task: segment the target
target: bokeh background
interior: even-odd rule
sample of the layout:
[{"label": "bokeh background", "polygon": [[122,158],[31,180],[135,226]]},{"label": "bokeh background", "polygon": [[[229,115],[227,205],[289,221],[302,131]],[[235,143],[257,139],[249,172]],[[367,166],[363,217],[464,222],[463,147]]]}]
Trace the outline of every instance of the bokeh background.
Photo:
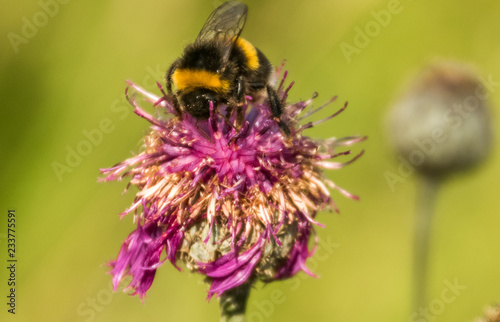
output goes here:
[{"label": "bokeh background", "polygon": [[[411,310],[411,246],[417,176],[413,174],[391,189],[384,175],[389,171],[397,174],[399,164],[388,143],[384,122],[389,107],[414,73],[437,57],[467,62],[484,78],[495,81],[491,94],[493,127],[498,124],[500,100],[500,18],[500,2],[494,0],[470,1],[391,0],[325,1],[282,0],[278,1],[248,1],[249,17],[243,34],[277,65],[285,58],[290,79],[296,81],[290,100],[307,99],[317,90],[319,104],[338,94],[339,100],[315,118],[326,116],[349,100],[349,108],[333,120],[308,132],[313,137],[368,135],[368,140],[353,147],[354,153],[366,149],[365,155],[351,166],[326,174],[336,183],[361,197],[359,203],[332,192],[342,213],[322,213],[317,217],[327,228],[317,230],[321,241],[318,256],[309,261],[310,268],[321,277],[316,279],[303,274],[290,281],[255,286],[248,303],[248,321],[472,321],[487,304],[500,300],[500,208],[498,182],[500,171],[497,143],[485,165],[471,173],[450,179],[439,194],[432,236],[427,317]],[[1,1],[0,29],[1,173],[0,280],[2,304],[7,297],[6,242],[6,210],[13,207],[17,213],[18,303],[16,317],[7,314],[7,305],[1,304],[1,321],[218,321],[218,300],[205,301],[207,287],[199,275],[176,271],[169,263],[161,267],[144,303],[123,293],[112,293],[106,262],[116,257],[123,240],[134,228],[131,215],[120,220],[118,216],[132,201],[135,190],[122,195],[126,182],[97,183],[100,168],[111,166],[139,150],[141,137],[148,131],[148,123],[135,115],[123,99],[127,78],[149,89],[156,90],[154,81],[162,81],[164,72],[187,44],[193,41],[209,14],[221,1]],[[374,22],[379,25],[364,48],[348,55],[343,52],[340,44],[355,46],[356,30]],[[442,299],[448,281],[464,286],[452,300]],[[398,9],[383,27],[372,14],[388,8]],[[89,147],[85,133],[99,133]],[[67,157],[80,146],[86,155]],[[68,166],[55,172],[56,164]]]}]

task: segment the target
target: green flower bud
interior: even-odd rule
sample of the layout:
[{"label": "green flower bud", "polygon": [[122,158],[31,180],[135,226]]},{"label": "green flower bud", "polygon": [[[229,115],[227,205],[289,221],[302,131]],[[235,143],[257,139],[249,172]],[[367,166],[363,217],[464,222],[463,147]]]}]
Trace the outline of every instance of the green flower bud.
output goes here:
[{"label": "green flower bud", "polygon": [[477,75],[465,66],[452,62],[440,62],[425,69],[415,80],[413,84],[393,108],[390,118],[391,137],[398,152],[416,168],[423,175],[434,177],[443,177],[456,171],[468,169],[474,166],[484,159],[489,153],[492,141],[492,134],[489,109],[490,105],[488,98],[491,94],[479,79]]}]

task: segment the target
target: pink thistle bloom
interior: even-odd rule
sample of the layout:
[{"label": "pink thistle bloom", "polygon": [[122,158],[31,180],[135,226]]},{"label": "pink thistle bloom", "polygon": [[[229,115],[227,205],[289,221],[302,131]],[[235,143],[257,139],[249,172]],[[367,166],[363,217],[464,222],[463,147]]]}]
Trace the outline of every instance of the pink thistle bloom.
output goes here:
[{"label": "pink thistle bloom", "polygon": [[[110,262],[114,290],[126,275],[133,277],[127,289],[143,297],[152,284],[157,269],[167,259],[180,270],[176,261],[182,261],[188,269],[206,275],[211,285],[208,298],[257,279],[266,282],[291,277],[301,270],[313,276],[304,263],[315,252],[307,247],[315,225],[323,226],[314,219],[318,211],[328,207],[337,210],[329,192],[332,187],[353,200],[358,198],[342,189],[324,176],[323,169],[338,169],[361,156],[362,152],[346,163],[334,162],[330,160],[351,151],[336,152],[336,148],[362,141],[365,137],[349,137],[340,139],[314,140],[302,134],[305,130],[333,117],[345,109],[347,105],[326,119],[302,124],[303,120],[327,105],[301,114],[313,100],[284,105],[284,112],[281,118],[290,129],[290,136],[284,135],[273,118],[267,101],[254,99],[248,96],[244,106],[245,122],[239,130],[227,122],[235,123],[236,115],[225,115],[226,107],[222,105],[212,109],[208,121],[198,121],[188,114],[164,120],[146,113],[134,97],[129,99],[136,114],[151,123],[151,132],[145,137],[143,152],[110,168],[100,170],[105,176],[101,181],[120,180],[124,177],[131,177],[130,183],[140,188],[133,203],[122,215],[134,212],[138,228],[125,240],[116,260]],[[175,114],[169,95],[156,96],[131,83],[130,88],[160,110]],[[280,100],[285,103],[292,84],[284,89],[285,73],[277,90]]]}]

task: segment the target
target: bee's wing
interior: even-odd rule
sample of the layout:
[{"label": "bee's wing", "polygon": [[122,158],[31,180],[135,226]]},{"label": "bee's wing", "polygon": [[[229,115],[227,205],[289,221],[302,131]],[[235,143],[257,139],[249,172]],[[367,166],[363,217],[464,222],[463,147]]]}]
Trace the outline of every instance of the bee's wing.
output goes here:
[{"label": "bee's wing", "polygon": [[195,43],[201,43],[215,40],[221,43],[224,49],[223,58],[225,62],[228,60],[235,42],[241,33],[245,24],[248,10],[247,5],[238,1],[227,1],[214,10],[208,18],[195,41]]}]

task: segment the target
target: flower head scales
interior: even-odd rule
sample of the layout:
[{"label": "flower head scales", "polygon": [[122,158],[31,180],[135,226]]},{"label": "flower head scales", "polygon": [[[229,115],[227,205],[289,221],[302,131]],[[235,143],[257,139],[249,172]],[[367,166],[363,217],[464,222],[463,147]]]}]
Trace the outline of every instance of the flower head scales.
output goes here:
[{"label": "flower head scales", "polygon": [[[266,282],[290,277],[302,270],[313,276],[304,263],[313,253],[307,246],[314,227],[319,224],[315,219],[317,212],[327,206],[336,207],[328,192],[330,187],[351,198],[356,198],[324,177],[322,169],[337,169],[355,160],[360,154],[347,163],[334,162],[328,160],[351,152],[336,152],[336,147],[349,145],[365,139],[359,136],[340,139],[315,140],[303,135],[303,131],[336,115],[346,107],[324,120],[300,125],[301,121],[323,107],[301,114],[313,99],[285,106],[282,119],[290,129],[290,136],[284,135],[273,118],[267,100],[249,97],[243,107],[245,118],[244,125],[238,129],[234,126],[236,114],[227,115],[225,106],[212,107],[208,121],[198,121],[188,114],[164,120],[149,114],[140,107],[135,97],[129,98],[136,114],[151,123],[151,130],[144,140],[144,147],[141,153],[110,168],[101,170],[105,181],[131,177],[130,184],[139,187],[133,205],[122,214],[134,212],[138,227],[125,241],[116,260],[111,262],[114,287],[127,275],[133,276],[129,287],[142,297],[152,284],[157,269],[166,259],[179,269],[176,261],[181,260],[189,269],[206,275],[211,283],[208,298],[258,278]],[[175,114],[170,96],[158,97],[131,83],[130,87],[160,109]],[[284,88],[286,71],[277,92],[284,103],[291,87]]]}]

